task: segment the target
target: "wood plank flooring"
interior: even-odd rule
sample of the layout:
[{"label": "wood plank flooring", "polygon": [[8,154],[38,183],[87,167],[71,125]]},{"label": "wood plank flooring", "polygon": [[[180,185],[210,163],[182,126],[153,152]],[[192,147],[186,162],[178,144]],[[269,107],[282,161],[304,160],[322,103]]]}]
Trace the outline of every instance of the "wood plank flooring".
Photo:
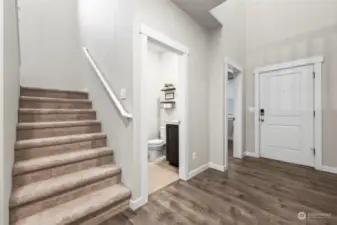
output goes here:
[{"label": "wood plank flooring", "polygon": [[[316,171],[310,168],[264,159],[247,158],[240,160],[231,158],[228,172],[223,173],[210,169],[195,177],[188,182],[178,181],[167,187],[156,192],[150,196],[148,204],[135,212],[127,211],[116,216],[101,225],[156,225],[160,224],[169,225],[177,224],[196,225],[229,225],[233,224],[240,225],[337,225],[337,175]],[[310,213],[306,220],[298,220],[298,212]],[[326,215],[318,215],[314,213],[329,213]]]}]

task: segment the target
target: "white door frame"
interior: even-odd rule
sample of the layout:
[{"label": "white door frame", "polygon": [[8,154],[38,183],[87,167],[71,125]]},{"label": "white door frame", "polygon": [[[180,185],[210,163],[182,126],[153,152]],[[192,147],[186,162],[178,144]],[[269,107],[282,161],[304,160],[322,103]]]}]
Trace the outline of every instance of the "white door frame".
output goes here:
[{"label": "white door frame", "polygon": [[179,54],[179,67],[180,72],[178,80],[177,88],[179,91],[179,97],[176,104],[178,109],[178,113],[180,121],[179,128],[179,178],[183,180],[188,180],[188,155],[189,151],[188,146],[188,119],[187,115],[188,103],[187,97],[188,89],[188,63],[189,49],[185,46],[173,40],[169,37],[141,23],[138,36],[140,40],[140,60],[141,64],[138,70],[137,77],[134,81],[134,94],[137,98],[138,103],[136,109],[138,109],[135,113],[135,118],[140,119],[135,121],[135,130],[134,134],[136,137],[135,150],[140,152],[141,195],[141,199],[137,200],[137,202],[142,202],[131,208],[136,208],[147,203],[148,199],[148,138],[147,140],[148,128],[145,121],[148,121],[146,112],[147,106],[145,96],[147,86],[145,77],[146,73],[147,62],[148,44],[150,41],[167,48],[172,49],[172,52],[175,52]]},{"label": "white door frame", "polygon": [[314,66],[314,108],[315,112],[314,131],[314,143],[315,153],[314,167],[318,170],[322,170],[322,64],[324,61],[324,56],[317,56],[315,57],[298,60],[284,63],[271,65],[266,66],[255,69],[254,73],[255,77],[255,116],[254,120],[255,130],[254,134],[255,136],[255,153],[250,154],[260,158],[260,124],[259,120],[260,104],[260,75],[264,73],[272,71],[292,68],[301,66],[312,65]]},{"label": "white door frame", "polygon": [[227,96],[228,74],[230,70],[235,70],[238,74],[235,83],[235,97],[236,95],[235,102],[235,128],[234,132],[237,132],[235,136],[238,139],[233,139],[233,147],[237,146],[237,151],[233,151],[235,158],[243,158],[243,79],[243,70],[241,66],[240,66],[234,61],[227,57],[225,57],[224,64],[224,70],[223,91],[224,89],[223,98],[223,131],[224,137],[223,135],[224,143],[224,168],[228,168],[228,119],[227,100]]}]

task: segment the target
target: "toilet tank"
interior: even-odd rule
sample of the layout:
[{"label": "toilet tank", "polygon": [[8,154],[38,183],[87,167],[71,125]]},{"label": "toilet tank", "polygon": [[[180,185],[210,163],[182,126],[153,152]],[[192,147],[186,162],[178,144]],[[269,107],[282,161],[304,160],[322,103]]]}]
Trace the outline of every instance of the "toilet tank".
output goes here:
[{"label": "toilet tank", "polygon": [[161,126],[160,129],[160,139],[165,141],[166,143],[166,126]]}]

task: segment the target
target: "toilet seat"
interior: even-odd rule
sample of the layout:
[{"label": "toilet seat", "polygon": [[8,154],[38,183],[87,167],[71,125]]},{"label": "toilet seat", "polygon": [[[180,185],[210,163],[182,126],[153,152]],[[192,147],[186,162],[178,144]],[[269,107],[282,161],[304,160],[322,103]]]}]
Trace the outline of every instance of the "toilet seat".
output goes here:
[{"label": "toilet seat", "polygon": [[148,146],[152,147],[163,146],[165,143],[165,141],[160,139],[155,139],[153,140],[149,140],[148,142]]}]

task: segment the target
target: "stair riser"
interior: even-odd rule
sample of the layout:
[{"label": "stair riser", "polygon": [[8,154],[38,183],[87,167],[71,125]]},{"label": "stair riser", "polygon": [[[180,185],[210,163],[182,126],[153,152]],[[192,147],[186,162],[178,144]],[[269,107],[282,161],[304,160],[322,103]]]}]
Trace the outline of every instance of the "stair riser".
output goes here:
[{"label": "stair riser", "polygon": [[21,89],[21,96],[41,97],[58,98],[77,99],[88,99],[88,94],[84,93],[75,93],[54,91],[42,90],[35,90]]},{"label": "stair riser", "polygon": [[87,120],[95,120],[96,118],[96,114],[97,113],[94,112],[90,113],[83,113],[55,114],[25,114],[21,113],[19,116],[19,122],[25,123],[26,122],[47,122],[64,121],[68,121]]},{"label": "stair riser", "polygon": [[38,108],[53,109],[91,109],[92,107],[91,103],[89,102],[52,102],[38,101],[24,100],[20,100],[20,108],[33,108],[40,109]]},{"label": "stair riser", "polygon": [[130,204],[129,200],[124,200],[117,203],[118,204],[111,205],[95,213],[79,220],[69,224],[70,225],[99,225],[115,216],[116,215],[128,209]]},{"label": "stair riser", "polygon": [[78,142],[65,144],[50,146],[46,146],[26,149],[16,150],[15,155],[15,160],[18,161],[48,156],[60,154],[73,152],[85,149],[91,149],[96,148],[103,147],[107,146],[107,142],[106,138],[101,138],[103,139],[99,139],[84,141]]},{"label": "stair riser", "polygon": [[83,185],[77,188],[54,196],[48,197],[44,199],[33,202],[28,203],[24,205],[11,209],[11,215],[10,213],[12,223],[29,216],[43,211],[45,210],[70,201],[83,196],[92,192],[97,191],[110,186],[120,183],[121,179],[120,174],[101,180],[95,182],[87,185]]},{"label": "stair riser", "polygon": [[84,126],[64,127],[45,128],[39,129],[40,128],[33,129],[27,130],[29,129],[21,129],[19,128],[17,132],[17,140],[23,140],[39,138],[43,138],[60,136],[73,135],[79,134],[96,133],[101,132],[101,125],[102,124],[98,123],[96,124]]},{"label": "stair riser", "polygon": [[55,167],[32,172],[24,174],[20,174],[13,177],[13,188],[15,189],[24,185],[43,180],[48,179],[59,176],[87,169],[98,166],[100,166],[112,163],[112,159],[113,159],[112,155],[107,155],[109,156],[105,156],[88,160],[60,166]]}]

